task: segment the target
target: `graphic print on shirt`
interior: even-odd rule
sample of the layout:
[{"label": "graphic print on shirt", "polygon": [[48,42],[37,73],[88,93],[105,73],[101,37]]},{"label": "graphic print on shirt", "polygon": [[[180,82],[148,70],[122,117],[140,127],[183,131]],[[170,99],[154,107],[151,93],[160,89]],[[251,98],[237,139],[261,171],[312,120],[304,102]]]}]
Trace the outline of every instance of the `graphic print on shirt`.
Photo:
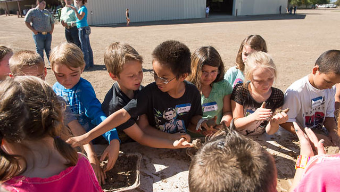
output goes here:
[{"label": "graphic print on shirt", "polygon": [[[265,132],[265,128],[268,122],[269,121],[256,121],[256,122],[255,126],[249,127],[241,131],[245,135],[254,135],[263,134]],[[248,106],[245,110],[244,116],[246,117],[246,116],[250,115],[256,111],[256,108]]]},{"label": "graphic print on shirt", "polygon": [[312,109],[304,114],[305,123],[305,127],[306,126],[310,128],[319,130],[323,130],[323,123],[325,116],[325,115],[322,111],[324,110],[325,106],[325,98],[321,96],[312,99],[311,102]]},{"label": "graphic print on shirt", "polygon": [[241,83],[242,85],[243,81],[241,78],[236,78],[233,84],[233,87],[237,86],[235,85]]},{"label": "graphic print on shirt", "polygon": [[190,111],[191,107],[191,103],[186,103],[188,104],[184,104],[176,105],[175,108],[168,108],[162,112],[154,108],[155,112],[155,117],[156,127],[158,127],[161,131],[169,133],[178,133],[176,132],[185,133],[186,131],[185,122],[179,118],[183,115]]}]

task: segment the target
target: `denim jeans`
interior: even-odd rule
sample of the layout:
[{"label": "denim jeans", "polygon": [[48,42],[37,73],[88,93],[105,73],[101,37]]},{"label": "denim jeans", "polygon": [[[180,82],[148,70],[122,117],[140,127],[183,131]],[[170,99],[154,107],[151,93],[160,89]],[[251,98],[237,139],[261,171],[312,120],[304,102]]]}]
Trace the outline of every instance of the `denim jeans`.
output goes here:
[{"label": "denim jeans", "polygon": [[93,52],[90,43],[89,34],[90,36],[91,31],[89,26],[86,27],[78,28],[79,34],[79,39],[81,44],[81,48],[84,55],[84,59],[86,64],[85,69],[89,69],[89,68],[94,66],[93,59]]},{"label": "denim jeans", "polygon": [[36,48],[37,53],[41,56],[44,61],[44,49],[46,54],[46,55],[49,61],[49,59],[51,49],[52,35],[49,33],[48,33],[45,35],[41,34],[43,33],[38,33],[36,36],[33,32],[33,38],[35,42]]},{"label": "denim jeans", "polygon": [[72,43],[73,43],[79,47],[80,48],[81,48],[81,44],[79,40],[78,31],[77,27],[75,26],[76,27],[68,28],[70,29],[65,28],[65,35],[67,42]]}]

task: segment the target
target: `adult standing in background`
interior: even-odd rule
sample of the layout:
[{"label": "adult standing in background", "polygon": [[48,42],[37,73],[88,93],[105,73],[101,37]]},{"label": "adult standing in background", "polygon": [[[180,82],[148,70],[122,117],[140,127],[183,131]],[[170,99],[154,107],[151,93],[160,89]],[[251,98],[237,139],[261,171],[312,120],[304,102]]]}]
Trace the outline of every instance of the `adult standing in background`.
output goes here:
[{"label": "adult standing in background", "polygon": [[74,7],[70,5],[66,6],[69,7],[74,10],[75,13],[77,18],[76,23],[78,30],[79,39],[81,44],[81,48],[84,55],[84,59],[86,64],[85,69],[86,70],[88,70],[94,66],[93,59],[93,52],[91,47],[90,42],[89,36],[91,32],[91,30],[87,22],[87,16],[88,12],[85,3],[87,3],[87,0],[76,0],[76,5],[77,3],[78,10]]},{"label": "adult standing in background", "polygon": [[73,43],[79,47],[80,48],[81,48],[81,44],[79,39],[78,30],[76,25],[76,21],[77,19],[75,11],[71,9],[68,5],[72,5],[73,0],[64,0],[65,4],[65,6],[61,11],[61,15],[60,19],[61,23],[65,28],[65,35],[67,42],[72,43]]},{"label": "adult standing in background", "polygon": [[49,58],[51,49],[52,35],[54,28],[54,21],[53,17],[49,11],[45,9],[46,5],[46,4],[45,0],[37,0],[36,3],[37,3],[37,7],[29,10],[25,17],[25,23],[28,28],[33,32],[33,38],[35,42],[36,48],[37,53],[44,59],[44,49],[48,60]]},{"label": "adult standing in background", "polygon": [[129,9],[126,9],[126,17],[127,25],[128,27],[130,22],[129,13]]}]

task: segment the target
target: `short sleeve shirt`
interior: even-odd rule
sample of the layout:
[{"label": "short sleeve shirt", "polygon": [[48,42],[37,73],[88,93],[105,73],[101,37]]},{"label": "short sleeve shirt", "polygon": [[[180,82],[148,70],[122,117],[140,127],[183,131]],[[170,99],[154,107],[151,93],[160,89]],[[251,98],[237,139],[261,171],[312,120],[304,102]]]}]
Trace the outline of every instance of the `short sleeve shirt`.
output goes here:
[{"label": "short sleeve shirt", "polygon": [[25,18],[25,22],[33,23],[32,24],[32,26],[36,31],[41,32],[50,32],[52,29],[52,24],[54,24],[54,20],[51,14],[48,10],[44,9],[45,10],[40,10],[37,6],[36,8],[30,9],[26,15]]},{"label": "short sleeve shirt", "polygon": [[79,14],[83,12],[85,15],[82,20],[79,20],[78,17],[76,21],[77,27],[78,28],[84,27],[88,26],[87,20],[87,16],[88,12],[86,6],[81,6],[83,7],[79,8],[78,12]]},{"label": "short sleeve shirt", "polygon": [[167,92],[162,92],[157,86],[155,82],[148,85],[139,93],[136,100],[131,100],[124,108],[132,117],[136,117],[143,114],[146,114],[150,125],[164,132],[171,133],[186,133],[188,127],[192,117],[198,115],[202,115],[202,111],[200,98],[200,94],[196,86],[184,80],[185,86],[185,92],[182,97],[178,98],[174,98],[170,96]]},{"label": "short sleeve shirt", "polygon": [[[234,88],[231,96],[231,100],[232,100],[239,104],[243,106],[243,111],[244,117],[245,117],[255,112],[257,108],[260,108],[262,104],[254,100],[249,91],[243,84],[237,84]],[[278,108],[282,107],[284,100],[284,96],[283,92],[279,89],[272,87],[272,92],[268,99],[266,101],[266,108],[271,110],[273,113]],[[258,123],[253,127],[248,127],[242,130],[241,131],[242,134],[247,135],[256,135],[263,134],[268,123],[268,121],[258,121]],[[249,83],[249,81],[246,85],[246,87],[248,87]]]},{"label": "short sleeve shirt", "polygon": [[224,97],[231,94],[233,90],[231,85],[227,81],[223,79],[224,80],[214,83],[213,84],[212,89],[207,99],[202,93],[201,98],[201,99],[203,115],[204,118],[213,118],[214,116],[218,116],[217,117],[216,123],[220,123],[223,113],[223,109],[224,103],[223,101]]},{"label": "short sleeve shirt", "polygon": [[61,15],[60,20],[65,22],[69,26],[73,26],[74,23],[75,25],[77,18],[75,12],[69,7],[63,7],[61,11]]},{"label": "short sleeve shirt", "polygon": [[235,87],[237,83],[243,83],[244,79],[244,73],[240,70],[236,68],[236,66],[229,68],[226,73],[224,77],[224,79],[225,79],[233,86],[231,87]]}]

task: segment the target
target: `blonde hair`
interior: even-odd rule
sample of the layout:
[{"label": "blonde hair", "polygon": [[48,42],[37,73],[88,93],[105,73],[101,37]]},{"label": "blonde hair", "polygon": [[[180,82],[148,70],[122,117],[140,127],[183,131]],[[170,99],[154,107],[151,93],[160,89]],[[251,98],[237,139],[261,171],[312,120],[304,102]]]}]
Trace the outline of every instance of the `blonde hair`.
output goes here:
[{"label": "blonde hair", "polygon": [[62,64],[68,67],[69,69],[74,68],[79,68],[84,69],[85,65],[84,56],[80,48],[74,44],[72,43],[66,43],[66,42],[61,44],[54,48],[53,49],[50,55],[50,61],[52,69],[54,69],[55,65],[58,64]]},{"label": "blonde hair", "polygon": [[245,72],[245,79],[244,84],[248,83],[246,82],[252,80],[253,74],[254,71],[259,68],[263,68],[272,69],[274,72],[274,76],[276,79],[277,75],[277,71],[276,66],[273,61],[269,54],[265,53],[266,52],[258,51],[260,52],[255,52],[251,54],[250,55],[247,59],[246,63]]},{"label": "blonde hair", "polygon": [[16,52],[11,58],[9,62],[10,64],[10,69],[12,74],[15,75],[20,75],[23,67],[27,67],[25,66],[31,67],[35,66],[39,68],[44,68],[45,65],[43,60],[40,55],[33,51],[27,50],[21,50],[23,51]]},{"label": "blonde hair", "polygon": [[105,53],[104,56],[104,62],[108,72],[119,77],[119,75],[121,72],[123,68],[124,64],[130,61],[137,61],[141,63],[143,63],[143,58],[139,54],[133,47],[126,43],[114,42],[107,48]]},{"label": "blonde hair", "polygon": [[[63,124],[63,111],[65,107],[65,102],[58,98],[51,87],[44,81],[36,77],[30,76],[17,76],[17,77],[7,79],[0,83],[0,141],[4,139],[9,143],[14,143],[24,145],[24,141],[38,141],[48,137],[54,138],[54,145],[58,152],[69,162],[65,165],[69,167],[76,165],[78,158],[77,152],[69,145],[64,142],[60,137],[65,128]],[[10,155],[0,148],[0,181],[5,181],[24,172],[26,168],[25,164],[22,168],[19,162],[21,160],[26,161],[23,156],[14,155]]]},{"label": "blonde hair", "polygon": [[243,73],[245,65],[245,64],[242,59],[242,57],[243,47],[246,45],[250,46],[250,48],[257,51],[268,52],[266,43],[264,39],[259,35],[250,35],[244,39],[241,44],[239,50],[237,54],[236,61],[236,67],[242,71]]},{"label": "blonde hair", "polygon": [[225,71],[224,64],[218,52],[214,47],[210,46],[205,46],[207,47],[202,47],[198,49],[192,54],[191,59],[191,67],[192,73],[188,76],[187,80],[194,84],[200,91],[201,87],[201,83],[202,69],[204,65],[208,65],[213,67],[217,67],[219,72],[216,78],[213,82],[213,83],[218,82],[224,79],[224,75]]},{"label": "blonde hair", "polygon": [[12,54],[13,53],[12,49],[9,48],[5,46],[0,46],[0,60],[1,62],[3,58],[8,54]]}]

